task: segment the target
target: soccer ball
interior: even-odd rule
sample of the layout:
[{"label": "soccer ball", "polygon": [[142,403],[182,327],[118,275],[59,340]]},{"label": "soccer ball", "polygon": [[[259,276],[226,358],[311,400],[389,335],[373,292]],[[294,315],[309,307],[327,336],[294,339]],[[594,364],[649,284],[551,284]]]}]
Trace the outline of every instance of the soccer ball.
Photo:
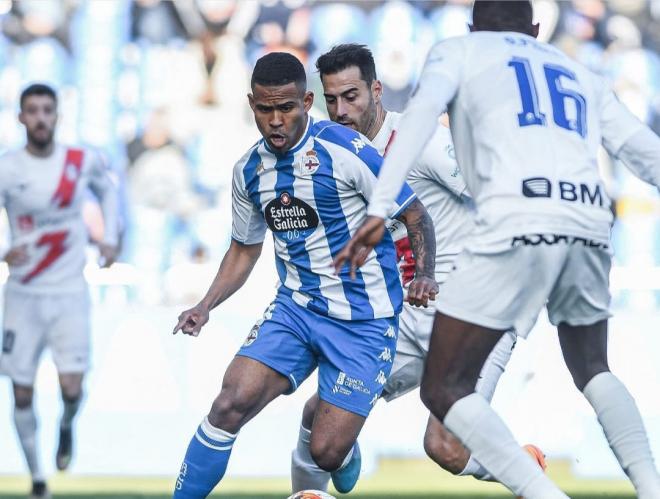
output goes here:
[{"label": "soccer ball", "polygon": [[325,492],[316,490],[305,490],[294,493],[287,499],[336,499],[335,497]]}]

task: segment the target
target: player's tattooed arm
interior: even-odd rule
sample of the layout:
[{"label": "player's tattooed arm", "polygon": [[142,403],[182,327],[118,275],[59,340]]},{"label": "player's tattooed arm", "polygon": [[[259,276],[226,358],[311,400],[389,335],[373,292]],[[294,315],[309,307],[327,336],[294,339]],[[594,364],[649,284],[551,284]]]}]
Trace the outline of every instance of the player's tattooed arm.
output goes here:
[{"label": "player's tattooed arm", "polygon": [[245,283],[261,253],[263,243],[247,245],[232,239],[231,244],[223,259],[219,269],[209,289],[203,299],[194,307],[181,313],[178,318],[178,322],[173,331],[174,335],[180,330],[185,334],[197,336],[204,325],[208,320],[210,311],[227,299]]},{"label": "player's tattooed arm", "polygon": [[408,288],[407,302],[415,306],[427,306],[429,299],[434,300],[439,287],[435,281],[435,259],[436,245],[433,221],[422,203],[416,199],[396,218],[406,225],[411,248],[414,254],[416,267],[415,278]]}]

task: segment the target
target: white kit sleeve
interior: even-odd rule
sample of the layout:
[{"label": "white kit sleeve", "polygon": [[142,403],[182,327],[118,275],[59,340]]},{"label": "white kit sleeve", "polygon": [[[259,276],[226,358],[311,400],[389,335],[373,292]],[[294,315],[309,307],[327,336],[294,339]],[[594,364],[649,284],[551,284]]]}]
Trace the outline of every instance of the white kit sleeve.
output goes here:
[{"label": "white kit sleeve", "polygon": [[461,68],[463,63],[461,38],[454,38],[441,42],[432,48],[424,65],[418,86],[399,122],[397,134],[385,160],[368,210],[369,215],[386,218],[408,174],[436,129],[438,117],[445,111],[457,92],[461,77]]},{"label": "white kit sleeve", "polygon": [[118,179],[103,156],[95,152],[90,152],[92,155],[90,173],[90,188],[97,198],[98,198],[103,217],[104,228],[103,235],[103,243],[114,246],[118,244],[120,229],[119,196],[119,183]]}]

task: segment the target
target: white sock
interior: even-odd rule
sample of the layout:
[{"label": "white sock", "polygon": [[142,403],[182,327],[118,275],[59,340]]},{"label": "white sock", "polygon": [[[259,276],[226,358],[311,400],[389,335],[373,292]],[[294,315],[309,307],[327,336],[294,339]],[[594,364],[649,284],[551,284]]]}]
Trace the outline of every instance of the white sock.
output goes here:
[{"label": "white sock", "polygon": [[37,422],[35,413],[32,404],[28,407],[24,408],[14,408],[14,423],[25,458],[27,464],[33,481],[44,481],[44,475],[41,469],[38,457],[36,443],[36,436]]},{"label": "white sock", "polygon": [[635,487],[639,498],[648,499],[660,497],[660,477],[655,467],[646,432],[638,409],[633,398],[619,379],[610,372],[603,372],[592,378],[583,390],[585,396],[594,409],[608,441],[621,466],[629,477]]},{"label": "white sock", "polygon": [[78,398],[72,401],[72,400],[63,399],[63,414],[60,423],[61,428],[65,429],[69,429],[71,426],[74,418],[77,413],[80,406],[82,397],[78,397]]},{"label": "white sock", "polygon": [[444,420],[445,426],[458,437],[480,463],[499,481],[515,493],[529,499],[567,499],[568,497],[559,490],[525,451],[520,448],[510,431],[481,394],[474,393],[459,400],[452,406]]},{"label": "white sock", "polygon": [[494,479],[492,475],[471,455],[463,471],[462,471],[457,475],[462,476],[472,476],[478,480],[487,481],[493,481]]},{"label": "white sock", "polygon": [[[310,449],[311,431],[305,428],[301,424],[298,442],[296,448],[292,454],[291,469],[292,491],[294,493],[303,490],[316,490],[327,491],[330,478],[330,473],[322,469],[316,464],[311,455]],[[352,451],[348,453],[352,455]]]}]

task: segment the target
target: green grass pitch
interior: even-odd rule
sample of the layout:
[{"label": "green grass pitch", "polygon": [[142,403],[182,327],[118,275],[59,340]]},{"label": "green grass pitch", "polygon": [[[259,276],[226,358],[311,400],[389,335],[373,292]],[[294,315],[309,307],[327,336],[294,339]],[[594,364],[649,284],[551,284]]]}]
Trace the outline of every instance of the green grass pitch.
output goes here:
[{"label": "green grass pitch", "polygon": [[[428,460],[408,460],[388,459],[382,461],[377,472],[360,480],[354,492],[346,496],[336,495],[356,499],[501,499],[513,497],[499,484],[485,483],[466,477],[454,477],[438,468]],[[147,478],[104,476],[88,476],[57,474],[49,482],[55,499],[73,498],[78,499],[128,499],[137,498],[164,499],[170,497],[174,478]],[[633,499],[635,495],[629,483],[623,480],[579,480],[572,475],[568,463],[551,461],[547,472],[573,499]],[[213,496],[237,499],[285,499],[289,494],[289,481],[285,478],[259,479],[237,478],[228,477],[216,490]],[[30,483],[26,477],[6,476],[0,475],[0,499],[24,499]]]}]

